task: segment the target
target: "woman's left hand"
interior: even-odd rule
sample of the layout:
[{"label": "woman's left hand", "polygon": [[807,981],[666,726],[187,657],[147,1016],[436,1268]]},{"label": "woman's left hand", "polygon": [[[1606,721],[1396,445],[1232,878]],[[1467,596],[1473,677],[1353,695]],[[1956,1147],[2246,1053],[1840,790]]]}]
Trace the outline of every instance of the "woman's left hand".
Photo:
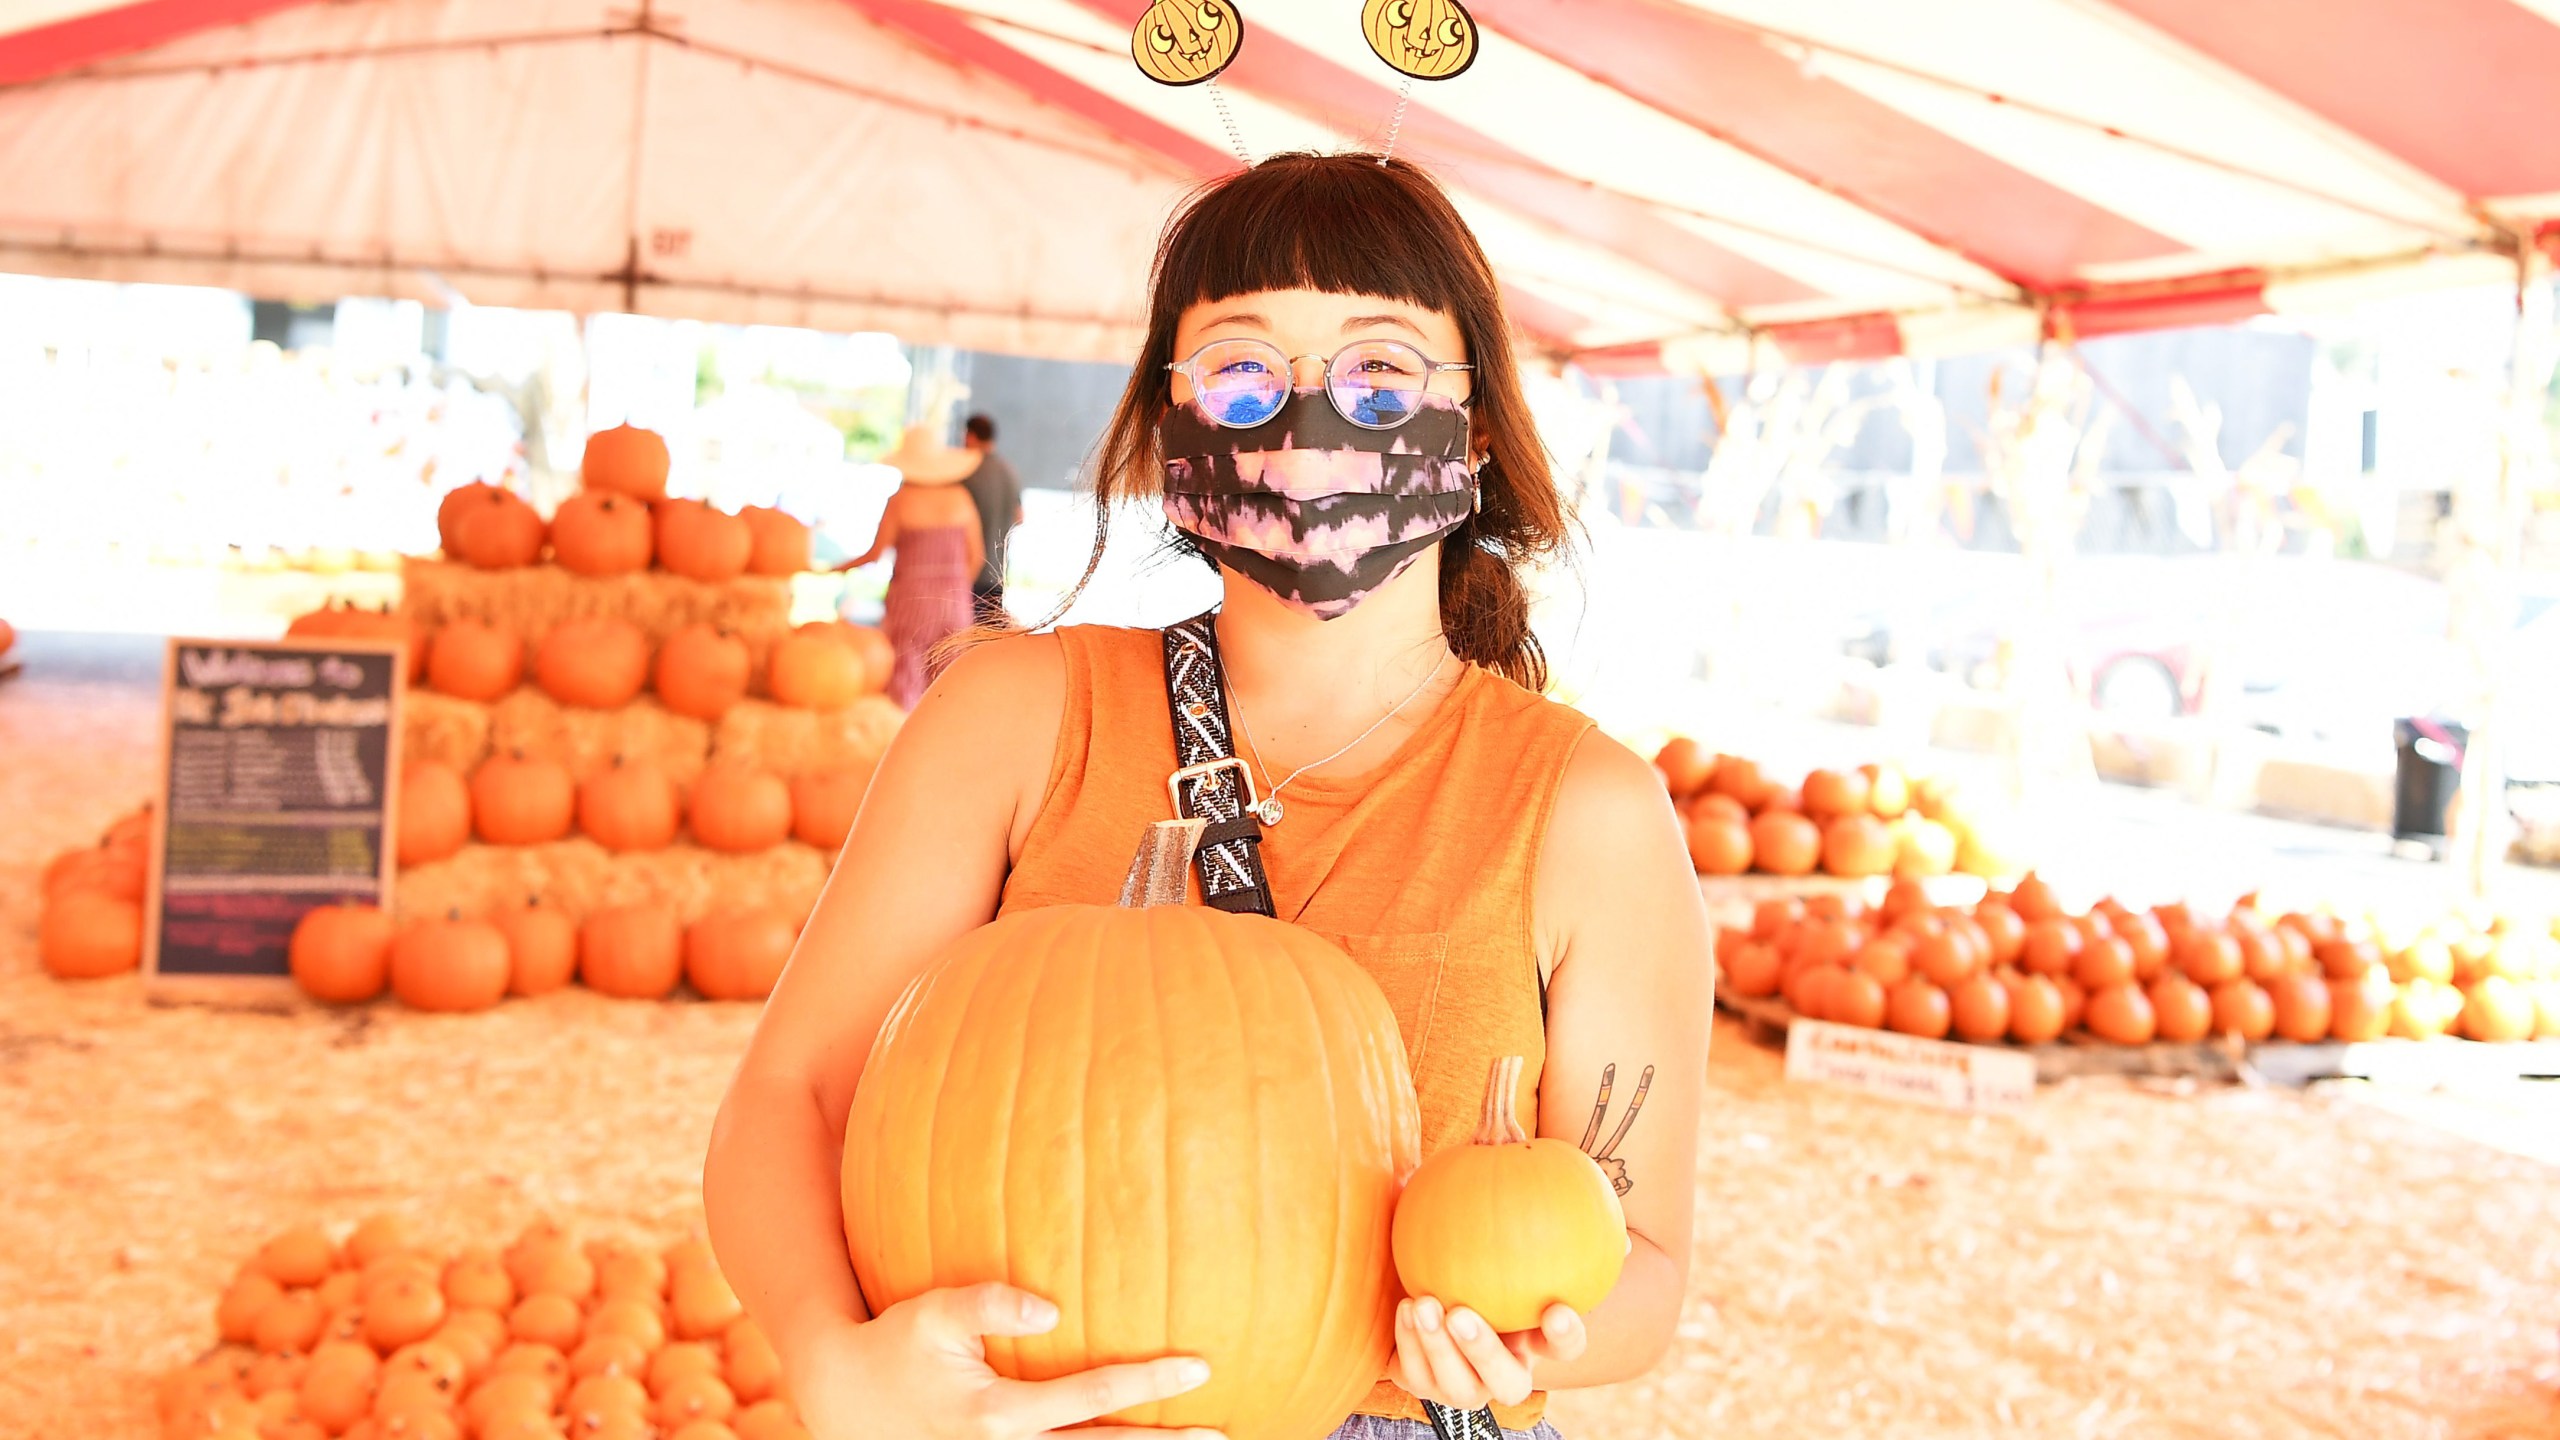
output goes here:
[{"label": "woman's left hand", "polygon": [[1562,1303],[1548,1307],[1540,1328],[1499,1335],[1476,1313],[1463,1307],[1445,1310],[1437,1299],[1426,1297],[1401,1300],[1396,1313],[1396,1348],[1387,1377],[1412,1395],[1463,1411],[1478,1410],[1490,1402],[1518,1404],[1535,1389],[1535,1370],[1541,1363],[1570,1361],[1582,1353],[1588,1338],[1580,1315]]}]

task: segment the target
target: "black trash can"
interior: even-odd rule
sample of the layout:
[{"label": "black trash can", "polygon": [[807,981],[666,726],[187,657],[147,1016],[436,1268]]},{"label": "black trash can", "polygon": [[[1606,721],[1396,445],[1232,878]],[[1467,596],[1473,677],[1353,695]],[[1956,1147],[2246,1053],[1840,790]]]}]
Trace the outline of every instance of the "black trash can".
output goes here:
[{"label": "black trash can", "polygon": [[2411,717],[2395,721],[2396,767],[2392,826],[2394,839],[2424,841],[2440,848],[2447,838],[2447,814],[2459,785],[2464,750],[2468,742],[2467,728],[2448,721]]}]

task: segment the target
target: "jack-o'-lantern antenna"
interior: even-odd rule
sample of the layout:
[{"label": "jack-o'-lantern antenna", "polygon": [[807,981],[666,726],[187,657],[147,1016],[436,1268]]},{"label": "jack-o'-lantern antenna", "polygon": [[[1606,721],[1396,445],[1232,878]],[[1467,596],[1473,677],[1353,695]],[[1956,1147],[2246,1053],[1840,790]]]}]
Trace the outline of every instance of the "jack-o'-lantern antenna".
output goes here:
[{"label": "jack-o'-lantern antenna", "polygon": [[1475,62],[1480,31],[1460,0],[1365,0],[1362,12],[1362,32],[1374,54],[1401,75],[1397,104],[1379,162],[1384,165],[1392,156],[1409,103],[1414,80],[1445,80],[1461,74]]},{"label": "jack-o'-lantern antenna", "polygon": [[1154,0],[1140,16],[1131,33],[1131,55],[1141,73],[1160,84],[1179,88],[1205,84],[1234,151],[1248,167],[1253,163],[1234,116],[1216,79],[1240,54],[1244,38],[1244,21],[1233,0]]}]

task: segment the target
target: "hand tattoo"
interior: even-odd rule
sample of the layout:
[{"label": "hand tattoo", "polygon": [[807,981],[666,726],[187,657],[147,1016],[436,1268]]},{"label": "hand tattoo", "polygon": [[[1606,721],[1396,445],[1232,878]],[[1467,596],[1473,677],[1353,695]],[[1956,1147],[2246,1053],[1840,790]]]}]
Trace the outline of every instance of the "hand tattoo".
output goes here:
[{"label": "hand tattoo", "polygon": [[1593,1112],[1580,1147],[1600,1165],[1618,1195],[1624,1197],[1634,1187],[1623,1160],[1616,1158],[1614,1153],[1638,1115],[1654,1074],[1654,1067],[1648,1065],[1641,1074],[1637,1091],[1606,1144],[1595,1151],[1593,1145],[1605,1120],[1614,1084],[1615,1068],[1614,1063],[1605,1066]]}]

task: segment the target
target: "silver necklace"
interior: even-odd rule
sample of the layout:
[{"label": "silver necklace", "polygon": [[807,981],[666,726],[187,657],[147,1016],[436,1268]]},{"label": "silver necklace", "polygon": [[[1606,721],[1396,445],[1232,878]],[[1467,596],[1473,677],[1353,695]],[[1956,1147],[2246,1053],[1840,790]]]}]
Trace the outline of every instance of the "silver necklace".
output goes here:
[{"label": "silver necklace", "polygon": [[[1279,780],[1252,808],[1255,815],[1265,826],[1276,826],[1284,817],[1286,811],[1279,798],[1286,786],[1310,771],[1337,760],[1362,743],[1417,699],[1435,682],[1451,655],[1445,650],[1443,655],[1423,681],[1351,741],[1326,756],[1296,768],[1284,779]],[[1230,704],[1256,766],[1267,777],[1273,772],[1260,756],[1257,744],[1239,705],[1235,705],[1231,693]]]}]

